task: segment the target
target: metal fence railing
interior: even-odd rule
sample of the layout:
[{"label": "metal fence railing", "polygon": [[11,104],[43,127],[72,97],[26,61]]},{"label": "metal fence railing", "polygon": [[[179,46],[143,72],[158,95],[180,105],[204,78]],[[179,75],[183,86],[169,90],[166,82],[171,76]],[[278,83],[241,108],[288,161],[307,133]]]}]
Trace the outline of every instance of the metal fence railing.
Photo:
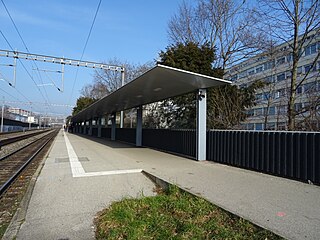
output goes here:
[{"label": "metal fence railing", "polygon": [[196,130],[181,130],[159,129],[143,129],[142,136],[143,141],[141,145],[153,148],[170,152],[176,153],[187,156],[192,158],[196,158]]},{"label": "metal fence railing", "polygon": [[92,136],[93,136],[97,137],[98,135],[98,128],[97,127],[93,127],[92,130]]},{"label": "metal fence railing", "polygon": [[134,128],[117,128],[116,131],[116,140],[125,142],[133,144],[135,144],[136,140],[136,129]]},{"label": "metal fence railing", "polygon": [[101,137],[104,138],[110,139],[111,137],[111,128],[102,128],[101,131]]},{"label": "metal fence railing", "polygon": [[[306,182],[310,181],[316,184],[320,185],[320,133],[312,132],[281,132],[263,131],[209,130],[207,133],[207,160],[229,165],[284,177],[298,180]],[[190,130],[150,129],[142,129],[142,145],[156,149],[186,156],[192,158],[196,158],[196,130]],[[116,140],[135,144],[136,138],[136,129],[116,128]],[[111,128],[102,128],[101,133],[101,137],[106,138],[111,138]],[[88,128],[84,126],[80,129],[81,133],[88,134]],[[92,135],[96,135],[94,131]]]},{"label": "metal fence railing", "polygon": [[320,185],[320,133],[300,132],[287,132],[233,131],[227,131],[211,130],[207,132],[207,160],[211,160],[217,162],[234,166],[253,170],[288,178],[296,179],[302,181],[310,181]]}]

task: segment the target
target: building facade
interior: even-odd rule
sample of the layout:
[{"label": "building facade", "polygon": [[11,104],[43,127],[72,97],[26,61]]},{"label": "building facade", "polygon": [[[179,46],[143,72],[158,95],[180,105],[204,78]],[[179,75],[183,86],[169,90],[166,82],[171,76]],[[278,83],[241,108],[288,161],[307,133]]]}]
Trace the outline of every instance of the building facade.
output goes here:
[{"label": "building facade", "polygon": [[[241,127],[247,130],[286,130],[287,124],[287,110],[291,83],[292,69],[292,54],[290,50],[290,44],[293,42],[289,42],[270,48],[270,51],[265,52],[232,67],[226,71],[225,78],[232,81],[236,85],[240,87],[245,87],[256,81],[261,81],[265,83],[265,87],[256,91],[256,105],[251,109],[246,110],[248,117]],[[301,130],[320,130],[320,32],[319,29],[309,33],[303,44],[301,49],[297,72],[298,72],[296,92],[295,110],[296,118],[296,129]]]}]

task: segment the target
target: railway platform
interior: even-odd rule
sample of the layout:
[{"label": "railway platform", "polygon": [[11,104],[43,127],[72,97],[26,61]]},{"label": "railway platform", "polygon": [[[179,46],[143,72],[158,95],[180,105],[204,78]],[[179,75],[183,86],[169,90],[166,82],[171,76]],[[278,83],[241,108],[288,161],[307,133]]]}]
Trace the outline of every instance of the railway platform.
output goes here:
[{"label": "railway platform", "polygon": [[211,202],[254,223],[270,230],[288,239],[320,239],[320,187],[277,177],[227,166],[206,161],[199,162],[146,148],[139,148],[118,142],[66,133],[61,131],[58,135],[49,153],[44,166],[37,180],[29,203],[24,210],[25,215],[13,222],[9,228],[6,236],[12,236],[16,234],[16,239],[94,239],[93,221],[96,213],[106,207],[113,201],[119,200],[124,197],[135,197],[143,195],[153,195],[154,184],[140,172],[143,170],[168,182],[176,184],[182,188],[205,198]]}]

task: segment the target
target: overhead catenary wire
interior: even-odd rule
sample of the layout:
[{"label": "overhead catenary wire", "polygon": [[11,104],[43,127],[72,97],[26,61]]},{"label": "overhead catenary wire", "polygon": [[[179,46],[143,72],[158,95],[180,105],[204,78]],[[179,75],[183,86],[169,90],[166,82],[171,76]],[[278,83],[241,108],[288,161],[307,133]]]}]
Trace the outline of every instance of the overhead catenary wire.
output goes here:
[{"label": "overhead catenary wire", "polygon": [[[61,104],[51,103],[52,106],[59,107],[70,107],[70,108],[74,107],[74,106],[63,104]],[[5,101],[8,103],[14,103],[29,104],[30,106],[30,102],[26,102],[18,100],[19,101]],[[48,106],[49,104],[41,102],[31,102],[31,104],[36,105],[41,105]]]},{"label": "overhead catenary wire", "polygon": [[10,48],[11,49],[13,50],[13,48],[9,41],[8,40],[5,36],[3,32],[0,30],[0,32],[6,42]]},{"label": "overhead catenary wire", "polygon": [[[37,85],[29,71],[28,71],[26,67],[21,60],[22,59],[18,59],[21,64],[28,75],[37,87],[38,90],[42,96],[45,101],[47,102],[45,98]],[[12,51],[14,51],[11,45],[8,41],[7,39],[1,30],[0,30],[2,35],[8,44]],[[17,91],[19,90],[15,87],[14,89]],[[25,96],[23,97],[27,99]]]},{"label": "overhead catenary wire", "polygon": [[[30,53],[28,48],[20,32],[7,7],[4,1],[2,0],[1,1],[13,25],[21,40],[24,46],[28,53]],[[45,88],[44,90],[46,97],[46,99],[44,96],[34,80],[32,76],[31,78],[32,80],[38,89],[38,91],[39,91],[46,102],[50,103],[48,95]],[[38,73],[40,78],[41,83],[43,84],[43,80],[41,75],[39,71]],[[39,69],[36,63],[33,61],[37,69]],[[9,45],[12,49],[13,50],[12,46],[10,45]],[[9,42],[6,39],[7,43]],[[21,62],[20,58],[19,61]],[[2,34],[3,36],[3,33]]]},{"label": "overhead catenary wire", "polygon": [[[96,10],[94,16],[89,32],[84,45],[80,59],[80,61],[82,61],[85,51],[91,35],[92,30],[96,20],[97,15],[99,11],[102,0],[99,0],[99,2]],[[71,99],[73,95],[75,85],[77,80],[79,68],[77,68],[75,78],[73,82],[71,93],[69,99],[68,104],[70,104]]]},{"label": "overhead catenary wire", "polygon": [[9,93],[1,88],[0,87],[0,91],[4,92],[6,94],[14,99],[18,101],[22,101],[21,100]]}]

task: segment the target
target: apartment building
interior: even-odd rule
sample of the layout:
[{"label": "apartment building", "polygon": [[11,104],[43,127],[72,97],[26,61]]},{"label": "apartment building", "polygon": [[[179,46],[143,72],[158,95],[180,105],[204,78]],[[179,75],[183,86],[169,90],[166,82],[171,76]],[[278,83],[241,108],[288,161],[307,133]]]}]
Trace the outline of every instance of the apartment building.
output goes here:
[{"label": "apartment building", "polygon": [[[289,94],[292,64],[292,56],[289,46],[290,42],[270,48],[270,51],[265,52],[232,67],[226,71],[225,78],[231,81],[239,87],[245,87],[255,81],[259,80],[265,82],[266,86],[256,92],[256,105],[251,109],[247,109],[248,118],[242,125],[242,129],[253,130],[285,130],[287,125],[287,109]],[[320,60],[319,56],[320,52],[320,30],[309,33],[299,55],[301,55],[298,66],[298,72],[295,107],[297,128],[301,130],[313,130],[320,129]]]}]

